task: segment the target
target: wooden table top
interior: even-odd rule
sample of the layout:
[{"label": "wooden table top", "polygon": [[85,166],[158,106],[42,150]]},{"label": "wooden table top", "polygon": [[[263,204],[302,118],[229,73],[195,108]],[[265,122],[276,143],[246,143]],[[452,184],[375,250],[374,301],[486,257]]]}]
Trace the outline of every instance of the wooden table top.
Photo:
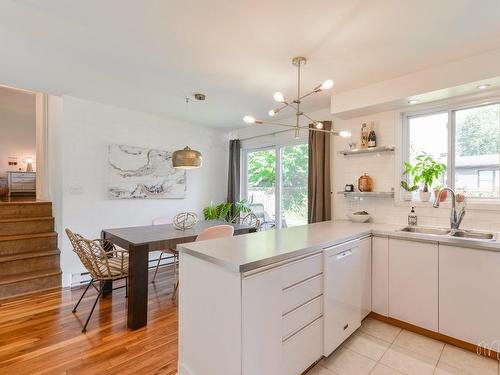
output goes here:
[{"label": "wooden table top", "polygon": [[235,234],[247,233],[254,228],[247,225],[229,223],[219,220],[199,221],[193,228],[182,230],[176,229],[173,224],[141,226],[110,229],[106,229],[102,231],[104,237],[112,242],[117,244],[122,247],[127,248],[130,246],[139,246],[148,244],[151,250],[160,250],[168,246],[172,247],[180,243],[192,242],[204,229],[218,225],[232,225],[235,229]]}]

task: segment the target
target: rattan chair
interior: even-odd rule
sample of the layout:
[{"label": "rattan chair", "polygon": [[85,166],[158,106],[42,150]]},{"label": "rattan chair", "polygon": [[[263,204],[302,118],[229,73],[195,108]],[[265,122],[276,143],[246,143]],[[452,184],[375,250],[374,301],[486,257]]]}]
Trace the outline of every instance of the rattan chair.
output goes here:
[{"label": "rattan chair", "polygon": [[[73,233],[70,229],[65,229],[66,233],[73,247],[73,251],[77,254],[80,260],[91,276],[91,279],[85,290],[72,311],[74,314],[80,303],[91,285],[98,293],[98,294],[88,317],[81,332],[86,332],[87,326],[99,299],[103,293],[103,285],[105,281],[113,281],[125,278],[125,286],[113,288],[113,290],[126,287],[126,298],[128,295],[128,251],[121,249],[116,249],[113,245],[106,241],[98,239],[94,240],[84,239],[81,235]],[[98,287],[94,284],[98,283]]]},{"label": "rattan chair", "polygon": [[253,212],[248,212],[250,213],[245,213],[241,215],[234,218],[233,217],[232,223],[239,224],[247,225],[251,227],[254,227],[257,232],[261,229],[261,223],[259,219]]},{"label": "rattan chair", "polygon": [[240,223],[243,224],[247,225],[251,227],[254,227],[256,231],[259,231],[260,229],[261,224],[259,219],[253,212],[249,212],[248,214],[241,219]]}]

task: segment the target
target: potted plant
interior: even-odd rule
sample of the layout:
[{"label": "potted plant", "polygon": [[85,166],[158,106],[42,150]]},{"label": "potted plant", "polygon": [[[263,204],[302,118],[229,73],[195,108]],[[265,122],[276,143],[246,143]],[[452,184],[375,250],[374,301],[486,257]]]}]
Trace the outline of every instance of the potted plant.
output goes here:
[{"label": "potted plant", "polygon": [[[434,188],[434,196],[436,200],[438,196],[440,190],[446,186],[440,185],[436,185]],[[440,201],[440,202],[444,202],[447,198],[447,191],[445,191],[441,194]]]},{"label": "potted plant", "polygon": [[399,185],[403,188],[404,192],[402,195],[403,199],[406,201],[411,201],[413,192],[418,189],[418,185],[414,185],[410,186],[407,181],[402,180]]},{"label": "potted plant", "polygon": [[243,200],[233,203],[222,203],[215,205],[211,202],[210,206],[204,208],[203,211],[205,220],[221,220],[229,222],[232,222],[243,213],[246,213],[251,211],[249,203],[245,200]]},{"label": "potted plant", "polygon": [[446,165],[438,162],[430,155],[426,153],[421,153],[416,158],[416,163],[413,167],[410,163],[406,162],[404,164],[406,168],[403,174],[411,176],[415,184],[420,183],[422,184],[421,189],[419,192],[421,202],[427,202],[430,198],[430,193],[429,189],[432,185],[434,181],[439,179],[446,169]]}]

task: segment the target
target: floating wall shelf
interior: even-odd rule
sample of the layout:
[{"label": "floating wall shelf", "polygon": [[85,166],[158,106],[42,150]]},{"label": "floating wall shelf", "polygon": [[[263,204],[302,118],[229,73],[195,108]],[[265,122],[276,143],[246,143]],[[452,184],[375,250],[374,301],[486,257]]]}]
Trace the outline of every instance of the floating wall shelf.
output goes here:
[{"label": "floating wall shelf", "polygon": [[394,196],[394,192],[349,192],[339,191],[338,194],[342,194],[346,197],[367,197],[386,198],[393,198]]},{"label": "floating wall shelf", "polygon": [[391,152],[395,150],[395,146],[393,145],[389,145],[391,146],[380,146],[372,148],[362,149],[352,149],[342,150],[337,153],[347,156],[348,155],[367,154],[385,152]]}]

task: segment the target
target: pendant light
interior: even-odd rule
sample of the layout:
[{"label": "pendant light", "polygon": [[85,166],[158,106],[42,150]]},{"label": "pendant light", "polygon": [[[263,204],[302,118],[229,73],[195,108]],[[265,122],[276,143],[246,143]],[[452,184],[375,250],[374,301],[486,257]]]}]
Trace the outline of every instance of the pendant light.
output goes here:
[{"label": "pendant light", "polygon": [[179,169],[194,169],[202,167],[202,155],[199,151],[193,150],[187,146],[181,150],[177,150],[173,152],[172,159],[173,167]]},{"label": "pendant light", "polygon": [[[295,124],[289,124],[259,119],[249,115],[243,117],[243,121],[248,124],[265,124],[282,126],[294,129],[295,133],[295,138],[299,138],[301,129],[326,133],[336,136],[346,137],[350,137],[351,133],[346,130],[339,130],[335,129],[329,130],[324,129],[324,123],[314,120],[301,109],[302,101],[309,96],[323,91],[333,89],[334,83],[330,78],[318,85],[308,92],[304,94],[301,90],[301,68],[307,63],[307,58],[300,56],[292,59],[292,63],[297,69],[297,90],[295,99],[289,99],[281,92],[274,92],[273,99],[280,105],[268,111],[269,116],[273,117],[284,109],[289,108],[294,110],[296,119]],[[301,117],[305,118],[314,125],[313,127],[299,125]]]},{"label": "pendant light", "polygon": [[[187,146],[183,149],[174,151],[172,155],[172,163],[174,168],[179,169],[194,169],[202,167],[202,155],[199,151],[193,150]],[[191,101],[198,102],[202,102],[206,100],[206,95],[201,93],[194,93],[192,97],[190,96],[186,96],[185,101],[187,106]]]}]

